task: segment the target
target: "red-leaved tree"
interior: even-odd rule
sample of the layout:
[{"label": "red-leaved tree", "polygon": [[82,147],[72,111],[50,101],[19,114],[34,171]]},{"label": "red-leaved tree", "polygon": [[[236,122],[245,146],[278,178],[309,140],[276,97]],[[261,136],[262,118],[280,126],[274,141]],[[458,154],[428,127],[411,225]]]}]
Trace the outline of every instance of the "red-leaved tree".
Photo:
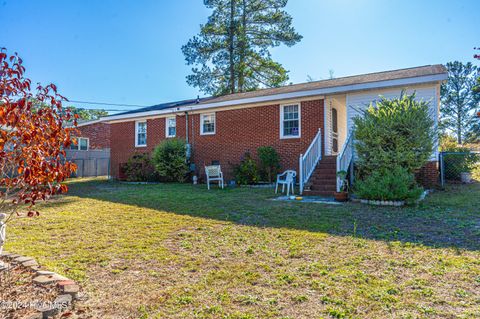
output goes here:
[{"label": "red-leaved tree", "polygon": [[[27,216],[36,216],[39,212],[32,210],[35,203],[40,200],[47,200],[53,195],[66,192],[68,187],[61,183],[76,170],[76,165],[65,160],[65,151],[72,143],[71,133],[76,125],[76,118],[61,106],[66,99],[58,93],[55,84],[44,86],[38,85],[35,91],[31,90],[31,80],[24,77],[25,68],[20,57],[16,54],[8,56],[4,47],[0,52],[0,223],[5,222],[14,216],[19,215],[21,210],[25,209]],[[2,242],[0,237],[0,252]]]}]

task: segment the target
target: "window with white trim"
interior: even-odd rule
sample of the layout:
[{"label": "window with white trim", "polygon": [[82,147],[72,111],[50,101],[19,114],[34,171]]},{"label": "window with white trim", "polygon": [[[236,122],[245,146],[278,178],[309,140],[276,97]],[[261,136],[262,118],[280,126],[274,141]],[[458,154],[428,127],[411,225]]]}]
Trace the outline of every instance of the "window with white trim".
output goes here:
[{"label": "window with white trim", "polygon": [[147,122],[145,121],[139,121],[135,123],[135,146],[138,147],[146,146],[147,144]]},{"label": "window with white trim", "polygon": [[176,117],[167,117],[166,120],[166,137],[175,137],[176,135]]},{"label": "window with white trim", "polygon": [[78,150],[87,151],[89,148],[89,140],[88,138],[80,137],[75,137],[73,138],[73,142],[70,146],[70,149],[73,150]]},{"label": "window with white trim", "polygon": [[301,113],[299,104],[291,104],[287,105],[280,105],[280,138],[296,138],[300,137],[301,133]]},{"label": "window with white trim", "polygon": [[201,131],[201,135],[211,135],[215,134],[215,129],[216,131],[215,124],[216,126],[215,119],[215,113],[210,113],[206,114],[201,114],[201,123],[200,127]]}]

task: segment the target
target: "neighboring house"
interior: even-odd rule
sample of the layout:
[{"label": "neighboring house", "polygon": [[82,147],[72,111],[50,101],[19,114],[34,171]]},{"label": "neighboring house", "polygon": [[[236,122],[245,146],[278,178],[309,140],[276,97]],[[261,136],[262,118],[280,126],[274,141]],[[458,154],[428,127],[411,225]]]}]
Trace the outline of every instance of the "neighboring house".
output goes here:
[{"label": "neighboring house", "polygon": [[109,175],[110,167],[110,125],[100,120],[81,122],[77,125],[77,132],[73,135],[77,140],[77,144],[72,144],[70,149],[66,151],[67,159],[76,163],[77,165],[77,171],[76,173],[78,177]]},{"label": "neighboring house", "polygon": [[[348,170],[352,156],[352,143],[349,133],[353,125],[353,118],[382,95],[388,98],[398,97],[404,88],[409,93],[416,92],[416,98],[430,102],[432,118],[438,124],[440,83],[447,79],[447,71],[441,64],[352,76],[243,93],[162,104],[103,118],[104,123],[110,123],[111,137],[111,175],[118,178],[120,165],[128,160],[135,153],[151,152],[154,147],[164,139],[175,137],[185,138],[191,146],[191,162],[195,164],[197,174],[203,177],[205,164],[220,163],[227,179],[233,178],[233,169],[248,151],[256,158],[256,149],[261,146],[273,146],[280,155],[282,169],[293,169],[300,173],[298,180],[301,187],[312,194],[331,194],[336,188],[336,171]],[[437,183],[437,150],[430,161],[419,173],[418,177],[423,184],[430,185]]]},{"label": "neighboring house", "polygon": [[78,140],[77,145],[72,145],[72,149],[81,150],[101,150],[110,149],[110,125],[100,120],[81,122],[77,125],[77,129],[78,133],[74,135]]}]

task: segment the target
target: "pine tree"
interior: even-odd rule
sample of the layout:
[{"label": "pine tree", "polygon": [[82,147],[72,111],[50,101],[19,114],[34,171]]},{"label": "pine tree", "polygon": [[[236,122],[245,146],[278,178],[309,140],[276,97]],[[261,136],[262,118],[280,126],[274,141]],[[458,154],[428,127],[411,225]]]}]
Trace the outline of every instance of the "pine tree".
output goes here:
[{"label": "pine tree", "polygon": [[285,83],[288,79],[288,72],[277,62],[272,59],[269,49],[284,44],[288,46],[292,46],[301,40],[301,36],[293,29],[291,16],[283,10],[289,0],[204,0],[204,4],[213,11],[206,24],[202,25],[199,35],[192,38],[182,49],[188,65],[192,65],[192,74],[187,76],[187,83],[208,94],[218,95],[249,91],[262,87],[276,87]]},{"label": "pine tree", "polygon": [[441,93],[442,105],[441,109],[442,115],[442,126],[445,128],[454,132],[456,136],[458,144],[462,144],[466,136],[471,129],[475,119],[475,111],[478,107],[480,99],[480,94],[473,91],[475,86],[477,77],[479,76],[478,68],[469,62],[465,64],[456,61],[447,63],[448,75],[448,79],[441,87]]}]

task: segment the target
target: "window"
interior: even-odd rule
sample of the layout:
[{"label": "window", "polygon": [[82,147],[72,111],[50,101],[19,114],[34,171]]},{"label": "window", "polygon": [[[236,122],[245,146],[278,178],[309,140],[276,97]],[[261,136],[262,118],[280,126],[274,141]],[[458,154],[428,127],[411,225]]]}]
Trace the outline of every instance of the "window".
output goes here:
[{"label": "window", "polygon": [[167,117],[166,120],[166,137],[175,137],[176,135],[176,117]]},{"label": "window", "polygon": [[211,135],[215,134],[215,113],[211,113],[207,114],[201,114],[201,135]]},{"label": "window", "polygon": [[88,138],[76,137],[78,138],[74,138],[74,144],[73,142],[70,146],[70,149],[74,150],[78,150],[87,151],[89,148],[89,140]]},{"label": "window", "polygon": [[280,105],[280,138],[296,138],[300,137],[300,129],[301,129],[300,125],[301,121],[300,116],[300,104],[293,104],[289,105]]},{"label": "window", "polygon": [[136,126],[135,129],[136,133],[135,138],[135,146],[138,147],[146,146],[147,144],[147,122],[145,121],[141,121],[143,122],[136,122]]}]

